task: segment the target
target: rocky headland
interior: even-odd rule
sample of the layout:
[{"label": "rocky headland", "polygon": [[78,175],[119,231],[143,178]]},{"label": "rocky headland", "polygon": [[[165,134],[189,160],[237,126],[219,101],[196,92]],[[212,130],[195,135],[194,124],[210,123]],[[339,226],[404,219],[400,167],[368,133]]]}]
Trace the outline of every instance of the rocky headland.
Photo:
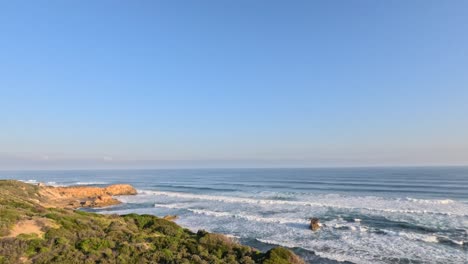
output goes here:
[{"label": "rocky headland", "polygon": [[88,207],[101,207],[119,204],[121,202],[112,196],[127,195],[136,195],[137,191],[130,185],[126,184],[118,184],[105,187],[83,186],[58,187],[48,186],[39,183],[39,194],[48,198],[45,206],[52,207],[77,208]]},{"label": "rocky headland", "polygon": [[131,185],[112,185],[104,188],[84,186],[72,187],[55,187],[40,185],[33,185],[11,180],[0,180],[0,264],[35,263],[64,263],[68,264],[95,263],[158,263],[233,264],[237,263],[248,264],[258,263],[265,264],[304,264],[303,260],[287,249],[279,247],[263,252],[240,244],[228,237],[218,234],[209,233],[202,230],[195,233],[183,228],[172,222],[178,216],[168,216],[164,219],[151,215],[130,214],[126,215],[106,215],[84,212],[75,208],[116,205],[120,202],[113,197],[119,195],[135,195],[136,191]]}]

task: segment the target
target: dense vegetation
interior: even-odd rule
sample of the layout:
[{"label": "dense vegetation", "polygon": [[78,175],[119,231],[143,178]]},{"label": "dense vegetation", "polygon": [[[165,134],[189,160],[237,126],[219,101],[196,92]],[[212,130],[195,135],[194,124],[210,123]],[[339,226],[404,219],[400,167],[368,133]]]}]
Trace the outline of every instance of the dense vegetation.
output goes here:
[{"label": "dense vegetation", "polygon": [[[183,228],[172,222],[150,215],[143,215],[131,214],[122,216],[114,215],[103,215],[57,208],[47,208],[43,206],[45,198],[38,194],[39,187],[15,181],[0,181],[0,263],[125,263],[258,263],[271,264],[304,263],[290,251],[282,248],[277,248],[263,253],[249,247],[241,245],[222,235],[209,233],[202,231],[195,233]],[[34,220],[41,226],[42,234],[21,234],[15,237],[7,237],[14,225],[23,220]]]}]

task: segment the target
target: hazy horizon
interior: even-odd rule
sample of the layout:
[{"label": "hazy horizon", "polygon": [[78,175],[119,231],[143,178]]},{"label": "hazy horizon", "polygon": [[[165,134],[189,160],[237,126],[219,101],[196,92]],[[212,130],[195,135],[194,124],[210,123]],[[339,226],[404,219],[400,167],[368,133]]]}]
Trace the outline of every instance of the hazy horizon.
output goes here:
[{"label": "hazy horizon", "polygon": [[42,162],[21,161],[19,164],[6,162],[0,167],[0,171],[52,171],[109,170],[176,170],[180,169],[182,170],[229,169],[289,169],[338,169],[395,168],[421,168],[468,167],[468,165],[463,163],[441,164],[443,163],[419,164],[394,164],[390,163],[386,164],[363,164],[343,163],[339,164],[326,162],[318,162],[314,164],[296,161],[275,160],[271,161],[260,161],[256,160],[236,161],[235,160],[223,161],[216,160],[202,161],[187,160],[183,161],[178,160],[170,161],[124,161],[118,160],[111,162],[103,163],[98,160],[87,160],[86,162],[70,161],[62,161],[48,163]]},{"label": "hazy horizon", "polygon": [[396,1],[388,2],[366,1],[298,1],[293,3],[281,1],[124,2],[107,1],[51,2],[25,2],[7,1],[0,4],[0,73],[0,169],[93,169],[172,168],[313,167],[410,166],[468,166],[468,21],[466,1]]}]

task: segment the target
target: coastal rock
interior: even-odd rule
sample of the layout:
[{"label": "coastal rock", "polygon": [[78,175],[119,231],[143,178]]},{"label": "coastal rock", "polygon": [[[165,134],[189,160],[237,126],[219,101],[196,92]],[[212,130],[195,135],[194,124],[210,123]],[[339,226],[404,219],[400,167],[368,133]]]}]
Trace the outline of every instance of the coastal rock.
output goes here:
[{"label": "coastal rock", "polygon": [[320,229],[321,225],[319,221],[319,219],[314,217],[310,219],[311,223],[310,221],[310,228],[312,231],[316,231]]},{"label": "coastal rock", "polygon": [[81,186],[59,187],[55,187],[49,186],[45,187],[50,191],[58,193],[62,196],[67,197],[81,198],[86,197],[94,197],[110,195],[110,196],[125,195],[134,195],[138,193],[131,185],[125,184],[115,184],[117,185],[112,185],[103,188],[99,187],[89,186]]},{"label": "coastal rock", "polygon": [[105,192],[110,195],[136,195],[137,193],[136,189],[131,186],[132,185],[126,184],[114,184],[116,185],[111,185],[105,188],[104,189]]},{"label": "coastal rock", "polygon": [[101,207],[119,204],[120,202],[112,196],[125,195],[134,195],[138,193],[131,185],[125,184],[117,184],[115,185],[111,185],[107,187],[81,186],[60,187],[46,186],[40,186],[40,194],[48,198],[48,202],[47,207],[62,207],[62,206],[74,208],[85,207]]},{"label": "coastal rock", "polygon": [[93,202],[91,200],[87,200],[82,202],[79,204],[83,207],[89,207],[93,205]]}]

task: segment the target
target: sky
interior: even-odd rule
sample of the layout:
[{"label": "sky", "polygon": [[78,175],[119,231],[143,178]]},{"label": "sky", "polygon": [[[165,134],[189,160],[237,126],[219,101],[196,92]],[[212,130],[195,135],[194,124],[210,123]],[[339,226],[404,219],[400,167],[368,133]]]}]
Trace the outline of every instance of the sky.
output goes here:
[{"label": "sky", "polygon": [[337,1],[80,1],[21,1],[0,1],[0,169],[154,168],[165,167],[301,167],[431,165],[468,165],[468,1],[373,1],[369,0]]}]

